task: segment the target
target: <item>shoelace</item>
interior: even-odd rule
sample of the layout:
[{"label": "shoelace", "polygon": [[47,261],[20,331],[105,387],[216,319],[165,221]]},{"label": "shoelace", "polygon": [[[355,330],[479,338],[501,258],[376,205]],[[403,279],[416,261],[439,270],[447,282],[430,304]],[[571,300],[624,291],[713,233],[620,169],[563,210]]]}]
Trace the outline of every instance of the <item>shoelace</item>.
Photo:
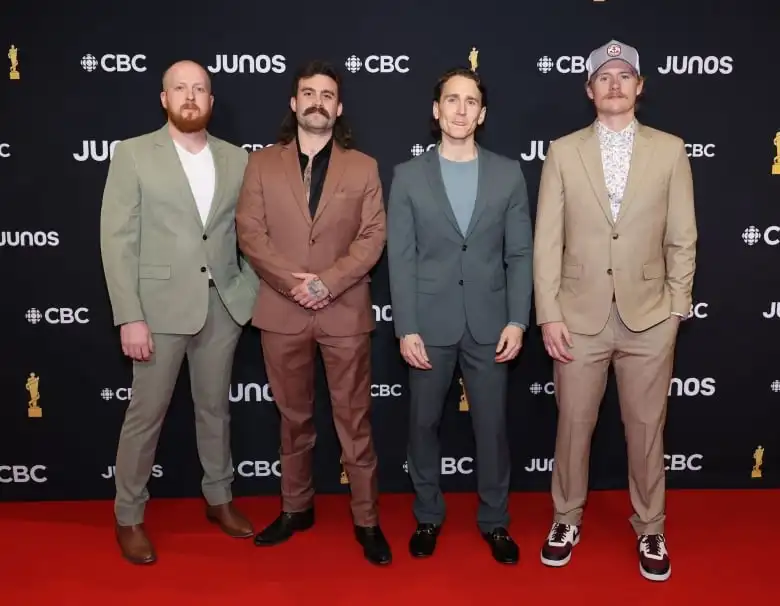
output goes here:
[{"label": "shoelace", "polygon": [[557,523],[555,526],[551,534],[550,541],[552,543],[562,543],[564,538],[569,531],[570,527],[569,525]]},{"label": "shoelace", "polygon": [[435,531],[436,530],[434,526],[430,526],[432,527],[428,527],[416,530],[416,534],[420,535],[424,534],[433,535]]},{"label": "shoelace", "polygon": [[644,542],[647,546],[647,550],[649,554],[656,556],[660,556],[661,552],[661,544],[663,540],[660,535],[646,535],[644,538]]},{"label": "shoelace", "polygon": [[503,531],[494,531],[490,534],[493,540],[502,540],[511,543],[513,542],[513,539],[507,534]]}]

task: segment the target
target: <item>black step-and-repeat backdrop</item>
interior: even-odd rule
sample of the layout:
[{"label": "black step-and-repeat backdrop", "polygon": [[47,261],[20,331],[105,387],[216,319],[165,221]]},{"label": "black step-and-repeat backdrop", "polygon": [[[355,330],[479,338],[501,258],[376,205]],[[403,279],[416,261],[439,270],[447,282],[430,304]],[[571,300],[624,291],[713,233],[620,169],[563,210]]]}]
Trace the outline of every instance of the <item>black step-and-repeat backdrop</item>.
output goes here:
[{"label": "black step-and-repeat backdrop", "polygon": [[[117,330],[112,327],[99,250],[99,211],[107,169],[116,142],[158,128],[164,119],[159,102],[162,71],[174,61],[189,57],[209,67],[217,100],[211,132],[250,151],[272,143],[288,104],[290,79],[296,66],[312,58],[328,59],[344,71],[344,109],[354,128],[359,148],[378,159],[386,193],[393,167],[428,148],[432,87],[438,75],[453,65],[476,66],[491,92],[483,145],[522,162],[534,211],[541,165],[550,141],[591,122],[593,114],[584,92],[586,55],[613,37],[638,47],[647,83],[639,118],[685,139],[694,175],[700,238],[692,315],[681,327],[666,429],[667,477],[669,487],[763,487],[780,485],[780,369],[777,350],[780,327],[780,103],[777,45],[778,10],[766,2],[716,2],[692,15],[673,0],[559,0],[555,2],[429,1],[295,3],[195,1],[169,15],[157,7],[81,0],[64,14],[8,2],[0,11],[3,66],[0,75],[0,318],[0,500],[113,498],[113,462],[119,430],[130,397],[131,365],[121,354]],[[233,416],[233,447],[237,495],[274,494],[279,490],[278,415],[265,375],[258,331],[247,327],[239,346],[229,397]],[[550,362],[534,327],[512,372],[508,406],[515,490],[548,490],[557,416]],[[386,261],[381,260],[372,283],[377,327],[373,339],[373,419],[382,491],[411,490],[405,466],[408,408],[407,378],[393,333]],[[149,488],[155,496],[198,496],[200,479],[188,378],[184,368],[165,424]],[[468,400],[455,377],[442,426],[442,478],[446,490],[474,490],[476,482]],[[613,377],[593,443],[591,484],[596,489],[626,487],[626,454]],[[347,491],[321,365],[318,374],[316,483],[321,492]]]}]

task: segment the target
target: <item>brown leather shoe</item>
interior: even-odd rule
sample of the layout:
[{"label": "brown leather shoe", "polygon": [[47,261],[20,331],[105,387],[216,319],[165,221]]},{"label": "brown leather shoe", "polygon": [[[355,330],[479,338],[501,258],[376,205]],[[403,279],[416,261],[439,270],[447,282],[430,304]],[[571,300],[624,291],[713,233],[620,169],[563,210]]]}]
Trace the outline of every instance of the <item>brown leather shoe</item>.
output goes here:
[{"label": "brown leather shoe", "polygon": [[128,526],[121,526],[117,524],[115,527],[116,538],[122,553],[123,557],[132,563],[141,565],[154,563],[156,560],[156,555],[153,547],[145,532],[143,524]]},{"label": "brown leather shoe", "polygon": [[250,521],[230,502],[217,506],[208,505],[206,509],[206,516],[209,521],[219,525],[222,531],[234,538],[245,538],[252,537],[254,533],[253,527]]}]

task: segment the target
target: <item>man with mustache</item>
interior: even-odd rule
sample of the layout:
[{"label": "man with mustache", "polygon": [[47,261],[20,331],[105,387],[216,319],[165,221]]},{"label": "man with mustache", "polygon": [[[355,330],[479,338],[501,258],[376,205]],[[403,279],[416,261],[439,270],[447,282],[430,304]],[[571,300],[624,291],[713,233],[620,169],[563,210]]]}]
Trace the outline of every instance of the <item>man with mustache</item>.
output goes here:
[{"label": "man with mustache", "polygon": [[566,566],[579,537],[587,494],[590,444],[604,392],[610,363],[614,366],[628,451],[630,497],[634,512],[630,519],[635,535],[642,577],[662,582],[670,577],[671,567],[665,537],[665,498],[663,433],[678,325],[689,314],[696,261],[697,230],[691,170],[683,139],[639,123],[635,117],[636,101],[643,88],[637,49],[613,40],[589,54],[586,93],[595,105],[597,120],[591,125],[552,142],[543,165],[537,209],[534,266],[537,323],[542,327],[545,348],[554,361],[554,383],[559,415],[552,479],[554,520],[540,557],[546,566]]},{"label": "man with mustache", "polygon": [[316,434],[313,420],[315,358],[318,346],[323,358],[334,420],[351,489],[354,532],[367,560],[377,565],[391,562],[391,550],[379,526],[377,506],[377,464],[370,424],[371,347],[370,334],[374,327],[368,273],[378,261],[385,245],[385,212],[376,160],[352,148],[351,134],[343,118],[341,78],[330,64],[314,61],[301,68],[293,78],[289,112],[282,125],[278,144],[250,154],[236,215],[239,245],[263,282],[252,323],[262,331],[262,344],[266,371],[281,417],[281,477],[282,511],[278,518],[254,538],[257,546],[275,545],[314,525],[312,455]]},{"label": "man with mustache", "polygon": [[231,537],[252,537],[253,526],[232,504],[233,467],[230,449],[229,387],[234,352],[243,327],[249,320],[260,282],[252,269],[238,254],[234,219],[236,202],[248,156],[245,151],[211,135],[206,129],[214,103],[209,75],[197,62],[180,61],[164,72],[161,100],[168,122],[159,130],[118,143],[110,165],[102,203],[100,235],[104,270],[115,325],[120,326],[121,351],[133,360],[132,395],[121,430],[116,461],[116,537],[123,556],[135,565],[155,562],[157,554],[143,527],[145,505],[149,498],[147,485],[153,465],[159,436],[183,360],[187,356],[196,427],[198,453],[203,468],[202,491],[206,501],[206,517]]}]

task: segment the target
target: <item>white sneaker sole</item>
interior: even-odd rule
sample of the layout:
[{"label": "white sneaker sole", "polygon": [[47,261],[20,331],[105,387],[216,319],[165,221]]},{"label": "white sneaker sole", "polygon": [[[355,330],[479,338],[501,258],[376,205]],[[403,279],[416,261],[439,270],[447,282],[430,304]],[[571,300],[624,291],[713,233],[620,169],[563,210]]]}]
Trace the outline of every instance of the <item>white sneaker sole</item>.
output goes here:
[{"label": "white sneaker sole", "polygon": [[578,544],[580,540],[580,533],[578,533],[575,538],[572,545],[572,550],[565,559],[559,560],[554,560],[546,559],[543,554],[543,550],[540,555],[541,561],[544,565],[551,567],[562,567],[568,564],[571,559],[573,551],[574,546]]},{"label": "white sneaker sole", "polygon": [[655,574],[647,572],[642,566],[640,561],[639,567],[640,569],[640,573],[645,579],[656,582],[661,582],[665,581],[670,578],[671,572],[671,564],[669,568],[666,573],[662,574]]}]

